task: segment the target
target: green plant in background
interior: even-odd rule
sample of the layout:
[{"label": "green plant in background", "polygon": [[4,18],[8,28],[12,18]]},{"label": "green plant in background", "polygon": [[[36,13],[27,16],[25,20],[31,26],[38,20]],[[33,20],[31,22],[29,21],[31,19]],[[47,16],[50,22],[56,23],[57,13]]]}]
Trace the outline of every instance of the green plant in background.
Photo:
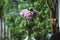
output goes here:
[{"label": "green plant in background", "polygon": [[[32,36],[33,34],[35,38],[36,37],[39,35],[43,38],[44,38],[46,34],[51,33],[51,29],[50,20],[50,9],[49,9],[51,4],[50,3],[52,3],[52,0],[47,1],[49,0],[5,0],[5,4],[3,9],[5,18],[5,21],[9,28],[10,28],[11,36],[14,38],[19,37],[20,39],[20,37],[24,39],[26,36],[27,35],[26,32],[27,29],[25,27],[26,23],[26,19],[22,19],[24,18],[20,16],[19,13],[22,9],[27,9],[25,8],[29,9],[27,8],[32,7],[34,9],[38,10],[38,13],[35,19],[34,20],[35,25],[32,29],[33,31]],[[49,3],[49,4],[47,3],[48,1]],[[23,37],[23,35],[24,35],[24,36]]]}]

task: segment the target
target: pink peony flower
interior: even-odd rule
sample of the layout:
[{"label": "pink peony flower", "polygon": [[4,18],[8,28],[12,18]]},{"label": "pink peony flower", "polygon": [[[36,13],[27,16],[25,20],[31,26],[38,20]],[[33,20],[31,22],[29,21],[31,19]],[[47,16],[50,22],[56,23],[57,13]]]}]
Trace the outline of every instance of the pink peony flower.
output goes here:
[{"label": "pink peony flower", "polygon": [[27,9],[23,9],[19,14],[22,16],[24,16],[26,14],[28,10]]},{"label": "pink peony flower", "polygon": [[30,11],[27,9],[23,9],[19,14],[22,16],[26,17],[26,19],[31,19],[35,17],[33,16],[39,12],[36,10]]}]

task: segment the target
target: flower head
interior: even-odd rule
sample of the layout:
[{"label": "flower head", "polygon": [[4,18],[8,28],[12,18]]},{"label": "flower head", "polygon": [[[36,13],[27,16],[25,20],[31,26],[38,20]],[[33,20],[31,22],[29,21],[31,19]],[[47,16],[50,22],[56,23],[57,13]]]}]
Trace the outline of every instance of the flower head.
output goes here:
[{"label": "flower head", "polygon": [[20,15],[26,17],[26,19],[31,19],[35,17],[33,16],[39,12],[36,10],[31,11],[27,9],[23,9],[20,13]]}]

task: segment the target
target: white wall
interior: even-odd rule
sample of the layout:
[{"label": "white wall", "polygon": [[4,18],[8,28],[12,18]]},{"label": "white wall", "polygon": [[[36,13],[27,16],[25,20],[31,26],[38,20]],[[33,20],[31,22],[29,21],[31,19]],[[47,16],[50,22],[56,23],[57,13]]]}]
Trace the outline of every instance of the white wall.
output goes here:
[{"label": "white wall", "polygon": [[59,31],[60,29],[60,0],[58,0],[58,9],[59,21]]}]

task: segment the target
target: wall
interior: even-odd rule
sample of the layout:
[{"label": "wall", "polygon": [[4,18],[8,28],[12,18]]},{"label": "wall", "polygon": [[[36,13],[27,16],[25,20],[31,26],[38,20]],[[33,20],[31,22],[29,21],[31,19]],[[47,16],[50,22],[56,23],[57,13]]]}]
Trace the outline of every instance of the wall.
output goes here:
[{"label": "wall", "polygon": [[59,31],[60,29],[60,0],[58,0],[58,14],[59,18],[58,16],[59,20],[59,22],[58,20],[59,24]]}]

